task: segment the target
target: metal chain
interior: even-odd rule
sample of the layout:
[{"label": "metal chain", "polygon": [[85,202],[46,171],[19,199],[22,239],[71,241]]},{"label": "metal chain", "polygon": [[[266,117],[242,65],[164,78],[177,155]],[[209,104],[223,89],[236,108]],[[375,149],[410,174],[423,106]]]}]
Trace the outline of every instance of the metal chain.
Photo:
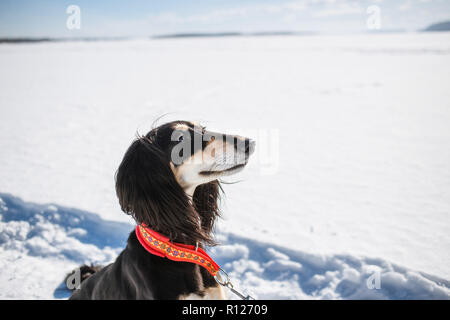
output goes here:
[{"label": "metal chain", "polygon": [[[220,268],[216,275],[214,277],[217,283],[229,289],[235,294],[239,297],[244,300],[255,300],[254,298],[249,295],[244,295],[235,289],[234,290],[234,286],[231,281],[229,276],[228,275],[224,270]],[[224,281],[222,278],[223,276],[225,279]]]}]

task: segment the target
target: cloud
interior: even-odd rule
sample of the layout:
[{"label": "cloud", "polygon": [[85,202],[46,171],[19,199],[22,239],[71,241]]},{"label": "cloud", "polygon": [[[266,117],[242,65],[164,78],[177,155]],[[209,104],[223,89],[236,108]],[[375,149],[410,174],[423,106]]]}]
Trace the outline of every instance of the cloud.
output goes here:
[{"label": "cloud", "polygon": [[320,17],[338,16],[342,15],[363,14],[364,11],[360,5],[355,3],[342,3],[331,6],[328,6],[328,7],[322,10],[316,11],[313,16]]},{"label": "cloud", "polygon": [[149,16],[148,21],[153,24],[175,24],[198,23],[219,22],[237,18],[244,18],[248,16],[248,9],[244,7],[238,7],[222,10],[213,10],[208,12],[197,14],[185,15],[181,15],[177,13],[171,12],[164,12]]},{"label": "cloud", "polygon": [[149,22],[153,24],[167,23],[168,24],[179,24],[200,23],[219,22],[230,21],[230,20],[247,18],[253,16],[266,16],[298,12],[306,9],[307,5],[306,6],[307,1],[300,1],[296,2],[293,2],[281,4],[259,5],[234,7],[218,10],[216,9],[202,13],[186,15],[182,15],[174,12],[164,12],[149,16]]},{"label": "cloud", "polygon": [[[208,6],[187,12],[176,9],[146,14],[137,19],[112,20],[108,23],[103,23],[103,29],[97,19],[97,29],[116,34],[137,34],[141,35],[185,32],[208,31],[215,32],[235,30],[242,31],[289,30],[307,30],[333,32],[337,30],[356,30],[361,27],[361,21],[367,18],[366,8],[369,4],[378,4],[382,10],[384,18],[391,17],[391,21],[396,21],[389,24],[391,28],[408,28],[412,29],[422,27],[438,17],[428,18],[420,18],[425,21],[420,23],[415,17],[409,18],[417,13],[423,16],[425,12],[424,2],[421,8],[420,3],[426,1],[436,4],[438,1],[424,0],[405,0],[393,2],[382,0],[366,0],[362,1],[350,0],[286,0],[282,2],[231,5],[222,9],[215,6]],[[432,14],[437,15],[436,10],[431,10]],[[420,14],[416,11],[420,6]],[[441,14],[447,10],[439,10]]]},{"label": "cloud", "polygon": [[398,6],[398,10],[402,11],[406,11],[410,9],[411,7],[411,1],[409,0],[407,1],[406,1]]},{"label": "cloud", "polygon": [[[201,13],[185,15],[173,12],[163,12],[149,16],[148,21],[152,24],[168,24],[172,25],[191,24],[198,23],[202,24],[209,23],[219,23],[238,19],[263,18],[280,18],[286,20],[295,20],[298,15],[306,12],[311,9],[312,16],[321,17],[355,14],[361,14],[364,12],[359,3],[347,0],[299,0],[297,1],[273,4],[264,4],[233,7],[219,10],[215,9]],[[383,0],[377,0],[378,3]]]}]

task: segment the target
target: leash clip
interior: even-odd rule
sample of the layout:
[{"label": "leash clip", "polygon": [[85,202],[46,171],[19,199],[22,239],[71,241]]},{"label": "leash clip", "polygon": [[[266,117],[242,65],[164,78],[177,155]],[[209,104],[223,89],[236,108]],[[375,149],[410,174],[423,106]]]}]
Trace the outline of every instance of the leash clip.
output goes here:
[{"label": "leash clip", "polygon": [[254,298],[249,295],[244,295],[240,292],[235,289],[228,274],[221,268],[219,268],[219,270],[214,277],[217,283],[221,285],[222,286],[226,287],[243,300],[255,300]]}]

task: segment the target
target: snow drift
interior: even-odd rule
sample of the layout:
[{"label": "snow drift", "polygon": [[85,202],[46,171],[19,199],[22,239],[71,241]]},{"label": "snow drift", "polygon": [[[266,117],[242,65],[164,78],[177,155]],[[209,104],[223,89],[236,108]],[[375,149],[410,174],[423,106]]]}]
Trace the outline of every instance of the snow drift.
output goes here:
[{"label": "snow drift", "polygon": [[[450,299],[450,283],[443,279],[396,265],[382,259],[348,255],[316,255],[290,249],[272,244],[269,238],[264,242],[255,240],[219,230],[217,237],[222,245],[209,249],[212,256],[230,275],[236,287],[251,294],[260,299]],[[69,294],[62,281],[67,272],[84,263],[96,263],[105,264],[113,261],[117,255],[124,247],[129,233],[133,228],[132,224],[107,221],[93,213],[52,204],[37,204],[24,201],[9,194],[0,193],[0,269],[1,299],[38,299],[67,298]]]}]

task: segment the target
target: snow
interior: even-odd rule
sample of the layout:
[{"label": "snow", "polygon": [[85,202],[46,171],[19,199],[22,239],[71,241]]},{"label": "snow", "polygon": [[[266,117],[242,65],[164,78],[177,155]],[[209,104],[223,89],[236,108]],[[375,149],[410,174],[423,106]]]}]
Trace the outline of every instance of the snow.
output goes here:
[{"label": "snow", "polygon": [[[47,299],[60,297],[60,291],[56,290],[61,284],[66,274],[79,264],[106,263],[113,261],[123,248],[130,227],[116,222],[103,221],[96,215],[74,209],[64,208],[54,205],[40,205],[24,202],[20,199],[6,194],[0,194],[0,254],[1,258],[0,263],[0,282],[5,290],[0,294],[0,298],[7,299]],[[63,297],[69,293],[63,291]]]},{"label": "snow", "polygon": [[[289,249],[245,237],[219,231],[218,236],[222,245],[210,249],[210,253],[229,275],[236,288],[259,299],[450,299],[450,283],[445,280],[395,265],[381,259],[372,259],[347,255],[317,255]],[[3,288],[9,288],[0,292],[0,299],[63,299],[69,297],[69,291],[65,289],[63,279],[69,271],[84,263],[106,264],[112,262],[125,245],[128,235],[133,229],[133,225],[126,223],[106,221],[92,213],[55,205],[42,205],[25,202],[13,196],[1,193],[2,205],[0,212],[0,257],[0,282]],[[380,281],[379,288],[372,288],[367,284],[373,274],[378,274]],[[238,298],[229,292],[230,298]]]},{"label": "snow", "polygon": [[[224,185],[226,195],[222,204],[224,219],[217,224],[226,246],[216,248],[219,260],[230,268],[233,278],[262,297],[367,298],[388,298],[447,297],[450,274],[450,147],[450,33],[349,36],[249,37],[210,39],[182,39],[0,45],[0,191],[26,200],[15,218],[5,218],[6,211],[2,210],[0,283],[8,288],[0,294],[10,297],[49,297],[66,272],[81,262],[110,261],[124,243],[116,240],[109,243],[100,222],[118,227],[124,240],[131,222],[120,210],[114,191],[114,173],[136,132],[146,133],[157,117],[169,112],[160,122],[177,118],[201,121],[213,130],[248,135],[257,141],[256,154],[241,175],[224,179],[237,184]],[[379,271],[382,289],[367,290],[367,275]],[[37,280],[31,275],[41,272],[30,267],[34,265],[46,272]],[[44,214],[24,215],[37,206]],[[98,213],[97,219],[83,221],[91,216],[85,211]],[[54,204],[44,208],[28,202]]]}]

